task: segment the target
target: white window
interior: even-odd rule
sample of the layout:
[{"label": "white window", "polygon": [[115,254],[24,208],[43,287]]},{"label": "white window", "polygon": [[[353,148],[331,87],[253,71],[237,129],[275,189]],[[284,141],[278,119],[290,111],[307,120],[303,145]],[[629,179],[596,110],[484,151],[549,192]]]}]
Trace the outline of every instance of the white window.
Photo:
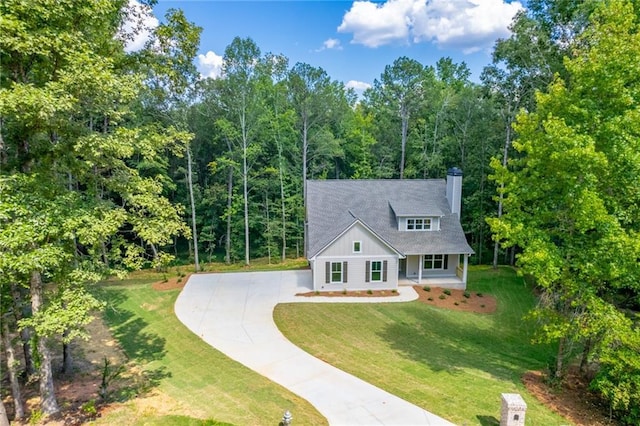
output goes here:
[{"label": "white window", "polygon": [[370,266],[370,278],[372,282],[377,282],[382,281],[382,261],[371,261]]},{"label": "white window", "polygon": [[353,253],[361,253],[361,250],[362,246],[361,241],[353,241]]},{"label": "white window", "polygon": [[433,255],[424,255],[424,263],[423,268],[427,270],[439,270],[446,269],[447,265],[447,256],[440,254]]},{"label": "white window", "polygon": [[342,262],[331,262],[331,283],[341,283],[343,282],[342,275]]},{"label": "white window", "polygon": [[432,222],[430,218],[412,218],[407,220],[407,231],[426,231],[431,230],[431,224]]}]

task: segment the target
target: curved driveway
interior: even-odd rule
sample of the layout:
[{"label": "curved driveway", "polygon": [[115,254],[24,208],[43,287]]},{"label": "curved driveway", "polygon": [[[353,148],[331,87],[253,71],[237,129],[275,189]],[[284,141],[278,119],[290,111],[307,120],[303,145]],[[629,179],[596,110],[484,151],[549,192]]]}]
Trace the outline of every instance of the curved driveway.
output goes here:
[{"label": "curved driveway", "polygon": [[258,272],[192,275],[176,301],[175,310],[177,317],[192,331],[209,344],[233,359],[306,399],[326,417],[330,425],[451,425],[453,424],[402,399],[338,369],[316,358],[294,345],[281,334],[273,320],[273,309],[278,303],[297,302],[346,301],[352,303],[403,301],[414,300],[417,296],[411,287],[401,287],[399,296],[391,298],[358,298],[348,299],[315,297],[311,298],[295,297],[296,293],[311,291],[310,270],[298,271]]}]

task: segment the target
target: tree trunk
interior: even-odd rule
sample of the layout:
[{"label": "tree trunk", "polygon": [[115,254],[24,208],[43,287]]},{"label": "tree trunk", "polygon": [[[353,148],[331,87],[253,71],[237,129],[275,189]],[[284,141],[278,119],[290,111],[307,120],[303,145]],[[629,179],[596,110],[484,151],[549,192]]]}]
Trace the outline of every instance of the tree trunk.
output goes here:
[{"label": "tree trunk", "polygon": [[187,178],[188,186],[190,197],[191,208],[192,230],[193,245],[194,251],[195,269],[196,273],[200,271],[197,233],[196,217],[194,197],[192,175],[192,162],[191,151],[189,147],[187,147],[187,161],[188,165],[187,172]]},{"label": "tree trunk", "polygon": [[[39,376],[39,388],[41,400],[41,408],[44,415],[51,416],[58,414],[60,411],[56,398],[52,371],[51,358],[48,346],[46,336],[37,336],[37,347],[40,359]],[[43,307],[43,287],[41,274],[37,271],[32,271],[31,276],[30,283],[32,311],[34,315]]]},{"label": "tree trunk", "polygon": [[244,213],[244,222],[245,256],[245,265],[250,265],[250,250],[249,246],[250,242],[249,233],[249,224],[248,201],[248,178],[247,155],[247,147],[245,142],[243,146],[243,191]]},{"label": "tree trunk", "polygon": [[[14,310],[13,308],[16,324],[23,318],[28,317],[32,314],[31,313],[30,305],[23,302],[27,299],[26,290],[22,287],[18,287],[13,281],[11,284],[11,289],[14,302]],[[25,363],[25,371],[28,376],[32,376],[35,372],[33,361],[31,342],[31,329],[27,327],[20,329],[20,335]]]},{"label": "tree trunk", "polygon": [[[15,358],[15,354],[11,340],[7,318],[3,318],[2,333],[2,340],[5,347],[9,379],[14,403],[14,420],[21,420],[24,416],[24,409],[23,407],[17,368],[19,363]],[[0,425],[2,421],[0,417]]]},{"label": "tree trunk", "polygon": [[270,224],[269,204],[268,201],[268,193],[265,192],[265,199],[266,221],[266,226],[267,242],[268,260],[268,264],[271,264],[271,246],[272,242]]},{"label": "tree trunk", "polygon": [[583,375],[586,373],[588,363],[588,359],[591,352],[591,350],[593,346],[593,340],[589,337],[584,344],[584,347],[582,353],[581,360],[579,368],[580,373]]},{"label": "tree trunk", "polygon": [[226,230],[225,253],[225,263],[230,265],[231,261],[231,211],[233,196],[233,168],[229,167],[228,177],[227,184],[227,217]]},{"label": "tree trunk", "polygon": [[400,171],[400,179],[402,180],[404,177],[405,159],[406,151],[406,147],[408,127],[409,115],[404,106],[402,107],[401,116],[402,125],[401,136],[401,148]]},{"label": "tree trunk", "polygon": [[555,364],[554,379],[558,382],[562,380],[564,373],[564,358],[565,354],[566,338],[562,337],[559,342],[557,354]]},{"label": "tree trunk", "polygon": [[10,426],[5,406],[3,401],[0,397],[0,426]]},{"label": "tree trunk", "polygon": [[73,359],[72,359],[70,343],[65,343],[64,341],[69,333],[66,329],[62,336],[63,338],[63,359],[61,372],[64,374],[71,374],[73,369]]},{"label": "tree trunk", "polygon": [[286,252],[287,248],[286,235],[286,211],[285,198],[283,177],[282,166],[281,163],[279,172],[280,186],[281,208],[282,232],[282,246],[281,261],[284,262],[286,261]]},{"label": "tree trunk", "polygon": [[[510,108],[509,110],[506,127],[506,133],[505,142],[503,150],[503,156],[502,163],[503,167],[507,167],[508,157],[508,150],[510,145],[511,131]],[[503,211],[503,196],[504,184],[501,184],[498,203],[498,219],[502,217]],[[499,245],[499,241],[495,241],[494,245],[493,268],[496,269],[498,263]]]}]

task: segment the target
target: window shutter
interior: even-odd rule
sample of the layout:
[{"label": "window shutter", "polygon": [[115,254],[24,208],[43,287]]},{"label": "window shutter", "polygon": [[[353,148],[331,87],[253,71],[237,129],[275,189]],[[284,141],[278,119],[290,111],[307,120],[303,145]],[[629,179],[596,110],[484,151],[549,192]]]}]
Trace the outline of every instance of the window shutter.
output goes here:
[{"label": "window shutter", "polygon": [[330,283],[331,275],[331,267],[330,262],[325,262],[325,283]]},{"label": "window shutter", "polygon": [[444,261],[443,260],[444,269],[448,269],[448,257],[450,257],[446,254],[443,255]]},{"label": "window shutter", "polygon": [[346,262],[343,262],[343,283],[347,283],[347,270],[348,262],[344,261]]},{"label": "window shutter", "polygon": [[370,261],[366,261],[365,279],[365,282],[370,282]]},{"label": "window shutter", "polygon": [[387,269],[388,261],[386,260],[383,261],[382,272],[382,278],[383,282],[386,282],[387,280]]}]

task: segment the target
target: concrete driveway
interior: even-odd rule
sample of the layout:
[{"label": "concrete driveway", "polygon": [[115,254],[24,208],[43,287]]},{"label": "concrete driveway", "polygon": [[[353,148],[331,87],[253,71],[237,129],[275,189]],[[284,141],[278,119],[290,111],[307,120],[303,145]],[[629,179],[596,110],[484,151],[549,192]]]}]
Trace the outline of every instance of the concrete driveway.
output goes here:
[{"label": "concrete driveway", "polygon": [[[273,320],[273,309],[280,302],[316,302],[329,301],[334,304],[339,300],[354,303],[372,303],[374,298],[353,298],[347,299],[315,297],[311,298],[295,297],[295,293],[311,291],[311,276],[309,270],[298,271],[259,272],[192,275],[176,301],[175,310],[177,317],[192,331],[213,347],[230,357],[273,381],[282,385],[311,403],[326,417],[330,425],[451,425],[453,424],[423,409],[340,370],[310,355],[290,342],[280,333]],[[406,301],[418,298],[412,287],[400,287],[400,296],[391,298],[379,298],[378,302]]]}]

